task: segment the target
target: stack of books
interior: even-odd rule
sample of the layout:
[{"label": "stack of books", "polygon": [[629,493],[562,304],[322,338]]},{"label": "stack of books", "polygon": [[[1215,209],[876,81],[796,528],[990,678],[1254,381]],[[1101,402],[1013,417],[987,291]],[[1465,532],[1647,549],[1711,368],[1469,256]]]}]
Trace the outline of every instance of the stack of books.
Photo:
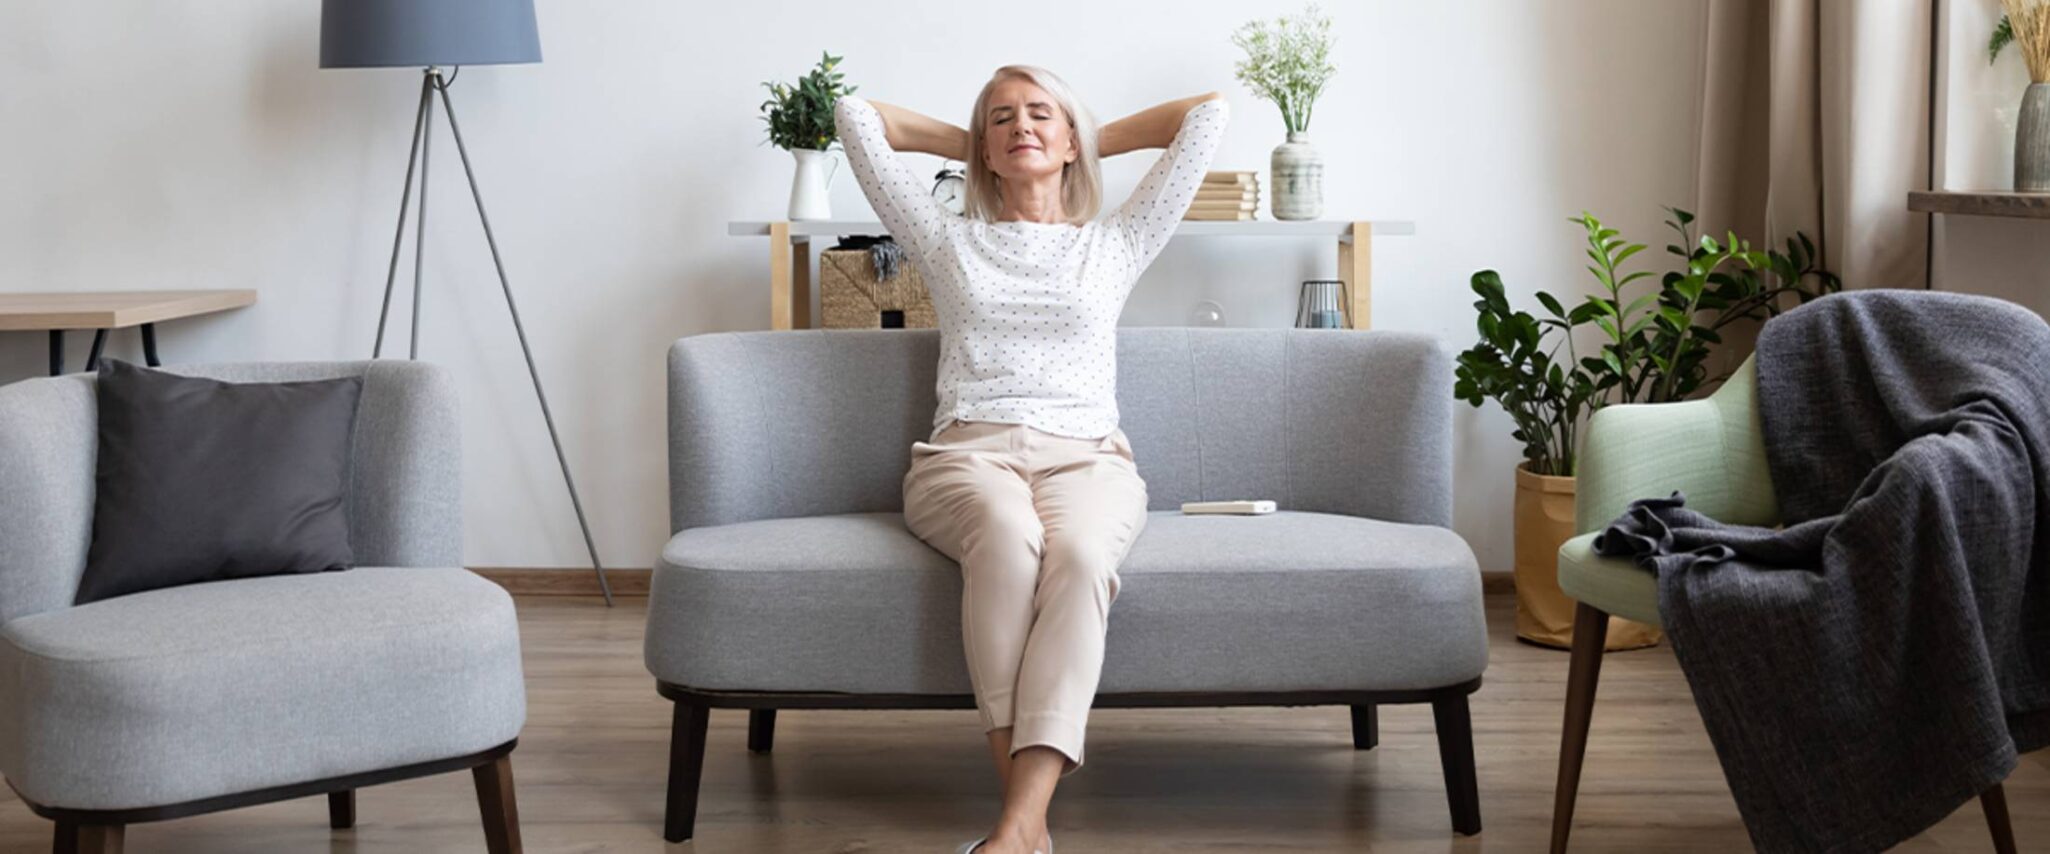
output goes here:
[{"label": "stack of books", "polygon": [[1185,220],[1225,221],[1254,220],[1258,205],[1259,192],[1257,171],[1209,171],[1206,175],[1192,204],[1184,216]]}]

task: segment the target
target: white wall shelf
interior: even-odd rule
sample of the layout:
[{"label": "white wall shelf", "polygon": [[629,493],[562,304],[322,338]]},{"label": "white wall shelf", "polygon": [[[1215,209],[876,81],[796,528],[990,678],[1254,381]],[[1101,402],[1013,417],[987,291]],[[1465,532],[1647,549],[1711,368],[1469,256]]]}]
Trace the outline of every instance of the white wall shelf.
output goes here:
[{"label": "white wall shelf", "polygon": [[[1339,278],[1346,283],[1348,320],[1358,329],[1369,328],[1371,315],[1371,249],[1374,237],[1415,235],[1415,222],[1402,220],[1327,220],[1297,221],[1247,220],[1239,221],[1183,221],[1177,229],[1176,238],[1231,237],[1312,238],[1336,241]],[[729,221],[729,236],[770,238],[770,329],[777,330],[812,328],[810,239],[856,235],[885,235],[888,230],[877,220],[822,220],[814,221]],[[1356,239],[1363,233],[1368,239]]]}]

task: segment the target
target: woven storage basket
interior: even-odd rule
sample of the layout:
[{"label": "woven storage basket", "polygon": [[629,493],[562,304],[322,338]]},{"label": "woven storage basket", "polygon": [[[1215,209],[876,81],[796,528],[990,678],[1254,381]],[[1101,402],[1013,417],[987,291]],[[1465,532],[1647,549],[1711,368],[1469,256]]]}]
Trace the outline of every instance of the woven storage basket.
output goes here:
[{"label": "woven storage basket", "polygon": [[887,282],[878,282],[867,250],[825,250],[820,253],[820,294],[824,329],[882,329],[884,312],[902,312],[904,328],[935,328],[937,324],[930,298],[917,265],[907,260],[899,266],[898,274]]}]

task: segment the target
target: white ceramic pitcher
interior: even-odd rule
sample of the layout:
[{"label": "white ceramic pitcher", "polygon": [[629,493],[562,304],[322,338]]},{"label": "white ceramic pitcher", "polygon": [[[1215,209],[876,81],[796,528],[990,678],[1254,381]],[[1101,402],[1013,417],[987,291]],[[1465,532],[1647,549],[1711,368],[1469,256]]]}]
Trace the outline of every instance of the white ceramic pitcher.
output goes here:
[{"label": "white ceramic pitcher", "polygon": [[792,149],[796,164],[788,212],[791,221],[826,220],[831,218],[830,203],[828,191],[831,179],[837,173],[837,162],[827,151],[804,149]]}]

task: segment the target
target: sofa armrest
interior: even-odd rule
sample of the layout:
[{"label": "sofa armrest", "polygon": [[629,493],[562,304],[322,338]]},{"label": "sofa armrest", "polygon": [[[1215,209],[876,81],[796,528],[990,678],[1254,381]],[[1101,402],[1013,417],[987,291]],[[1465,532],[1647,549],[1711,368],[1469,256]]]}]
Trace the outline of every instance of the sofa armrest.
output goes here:
[{"label": "sofa armrest", "polygon": [[86,561],[91,535],[97,443],[97,406],[92,384],[82,376],[28,380],[0,387],[0,625],[15,618],[71,606]]},{"label": "sofa armrest", "polygon": [[1595,413],[1588,426],[1576,471],[1576,532],[1596,531],[1621,514],[1632,501],[1684,492],[1690,508],[1727,523],[1765,525],[1777,522],[1778,512],[1758,423],[1755,364],[1749,360],[1710,398],[1675,403],[1607,406]]}]

